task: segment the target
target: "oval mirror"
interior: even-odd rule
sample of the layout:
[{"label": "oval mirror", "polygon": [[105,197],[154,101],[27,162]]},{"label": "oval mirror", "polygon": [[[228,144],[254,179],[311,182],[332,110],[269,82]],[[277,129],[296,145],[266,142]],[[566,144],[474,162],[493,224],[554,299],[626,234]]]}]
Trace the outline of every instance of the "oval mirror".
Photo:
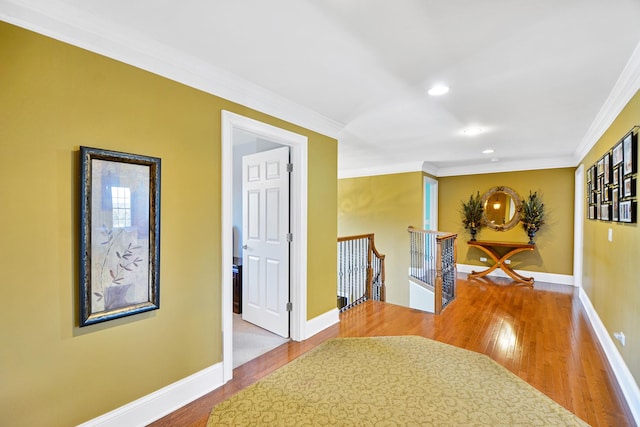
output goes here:
[{"label": "oval mirror", "polygon": [[522,202],[520,197],[512,188],[501,186],[496,186],[487,191],[483,196],[482,200],[483,212],[483,224],[488,227],[496,231],[506,231],[511,229],[519,223],[522,206]]}]

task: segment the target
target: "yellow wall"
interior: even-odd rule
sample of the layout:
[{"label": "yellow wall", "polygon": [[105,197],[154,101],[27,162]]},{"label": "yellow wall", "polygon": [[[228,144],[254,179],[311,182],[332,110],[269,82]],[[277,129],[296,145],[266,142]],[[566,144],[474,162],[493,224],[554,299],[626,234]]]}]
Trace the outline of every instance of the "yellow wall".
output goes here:
[{"label": "yellow wall", "polygon": [[[438,178],[438,230],[458,233],[458,263],[482,265],[478,258],[487,255],[475,249],[469,250],[466,242],[470,237],[468,231],[464,229],[459,215],[461,200],[468,200],[470,194],[479,190],[481,194],[494,186],[501,185],[510,186],[524,198],[532,190],[542,194],[547,214],[547,221],[536,237],[536,250],[532,253],[522,253],[513,257],[512,266],[517,269],[568,275],[573,275],[573,218],[574,168],[557,169],[447,177]],[[387,301],[408,306],[408,285],[407,272],[409,264],[407,225],[413,225],[421,229],[423,214],[423,174],[419,172],[343,179],[338,181],[338,232],[340,236],[374,233],[378,250],[386,255],[387,279]],[[483,228],[478,235],[477,239],[526,242],[529,238],[519,224],[512,230],[503,233]]]},{"label": "yellow wall", "polygon": [[[308,271],[309,318],[335,308],[336,252],[336,181],[337,141],[124,64],[0,22],[0,167],[1,195],[0,223],[4,224],[0,247],[0,379],[0,426],[70,426],[91,419],[221,361],[220,168],[221,110],[225,109],[303,134],[309,137],[309,238]],[[162,158],[160,310],[78,329],[78,274],[79,186],[78,147],[83,145]]]},{"label": "yellow wall", "polygon": [[337,207],[337,146],[334,139],[331,143],[310,145],[308,154],[310,172],[313,165],[313,174],[309,173],[309,180],[308,207],[309,213],[308,246],[308,269],[307,318],[311,319],[336,308],[337,266]]},{"label": "yellow wall", "polygon": [[409,235],[406,228],[411,225],[421,228],[423,214],[422,203],[422,172],[406,173],[343,179],[338,180],[338,236],[345,236],[374,233],[376,247],[380,253],[385,255],[387,302],[408,306],[409,302],[408,280],[409,256]]},{"label": "yellow wall", "polygon": [[[546,222],[535,237],[536,251],[517,254],[513,257],[511,266],[515,269],[569,275],[573,275],[574,168],[569,168],[472,175],[439,178],[439,230],[458,233],[458,264],[483,265],[478,258],[487,255],[475,248],[469,249],[466,243],[470,238],[469,232],[462,224],[460,213],[461,202],[468,200],[470,195],[479,191],[481,195],[493,186],[507,186],[512,188],[523,198],[527,197],[530,190],[542,195],[547,215]],[[476,237],[479,240],[493,240],[515,242],[528,242],[528,236],[520,224],[511,230],[504,232],[499,232],[483,227]]]},{"label": "yellow wall", "polygon": [[[637,383],[640,383],[640,328],[640,287],[637,282],[640,275],[640,264],[637,259],[640,252],[640,230],[637,224],[627,224],[611,222],[585,220],[584,231],[584,247],[583,287],[602,321],[610,334],[621,331],[626,335],[626,346],[622,346],[615,340],[616,345]],[[598,142],[583,160],[585,170],[592,165],[609,150],[634,126],[640,124],[640,93],[636,93]],[[608,242],[608,232],[611,228],[613,235],[613,242]]]}]

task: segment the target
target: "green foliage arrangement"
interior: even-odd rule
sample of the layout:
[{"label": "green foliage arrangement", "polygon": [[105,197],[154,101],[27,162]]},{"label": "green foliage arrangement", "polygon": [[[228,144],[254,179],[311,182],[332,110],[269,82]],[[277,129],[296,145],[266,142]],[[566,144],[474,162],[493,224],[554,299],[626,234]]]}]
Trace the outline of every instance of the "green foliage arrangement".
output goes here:
[{"label": "green foliage arrangement", "polygon": [[545,216],[544,207],[541,196],[539,196],[537,192],[530,192],[528,198],[523,202],[521,220],[524,230],[528,233],[533,232],[537,232],[544,223]]},{"label": "green foliage arrangement", "polygon": [[483,211],[482,200],[478,190],[476,195],[471,194],[469,198],[468,202],[461,201],[461,209],[462,221],[466,229],[470,229],[473,231],[477,230],[481,228]]}]

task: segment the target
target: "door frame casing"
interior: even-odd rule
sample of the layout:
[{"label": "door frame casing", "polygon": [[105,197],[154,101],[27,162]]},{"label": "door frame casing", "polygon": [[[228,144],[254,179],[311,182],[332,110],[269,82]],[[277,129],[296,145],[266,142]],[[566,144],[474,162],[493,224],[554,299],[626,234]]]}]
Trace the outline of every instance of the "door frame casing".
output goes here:
[{"label": "door frame casing", "polygon": [[232,291],[233,239],[233,135],[236,130],[247,132],[263,139],[291,147],[291,162],[294,166],[291,176],[290,207],[290,230],[294,237],[290,247],[290,299],[292,306],[290,317],[290,337],[295,341],[302,341],[305,337],[307,310],[307,198],[308,137],[228,111],[222,110],[221,169],[221,194],[222,210],[221,215],[222,295],[221,299],[222,313],[223,379],[225,383],[232,379],[233,365],[233,302]]},{"label": "door frame casing", "polygon": [[584,181],[584,165],[580,164],[575,172],[574,184],[575,188],[574,193],[574,254],[573,277],[573,283],[575,287],[582,288],[583,266],[584,217],[585,208]]},{"label": "door frame casing", "polygon": [[438,181],[434,179],[427,176],[423,176],[423,186],[422,190],[423,194],[423,227],[424,225],[424,220],[426,216],[426,209],[425,205],[426,199],[426,185],[428,182],[431,186],[430,199],[430,214],[429,212],[430,220],[430,230],[437,231],[438,229]]}]

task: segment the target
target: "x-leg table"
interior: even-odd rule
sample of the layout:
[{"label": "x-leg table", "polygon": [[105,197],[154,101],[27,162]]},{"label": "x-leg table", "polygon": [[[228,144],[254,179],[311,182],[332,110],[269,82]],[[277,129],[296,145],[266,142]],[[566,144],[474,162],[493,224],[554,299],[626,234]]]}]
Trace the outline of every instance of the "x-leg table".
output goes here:
[{"label": "x-leg table", "polygon": [[[515,254],[525,251],[533,251],[536,245],[511,242],[477,241],[467,241],[468,245],[480,249],[490,256],[495,263],[487,269],[479,272],[473,271],[469,274],[469,278],[480,278],[485,276],[499,267],[510,277],[514,280],[521,283],[532,285],[535,282],[533,277],[528,278],[521,275],[512,269],[506,262]],[[496,250],[496,248],[508,248],[508,252],[501,256]]]}]

